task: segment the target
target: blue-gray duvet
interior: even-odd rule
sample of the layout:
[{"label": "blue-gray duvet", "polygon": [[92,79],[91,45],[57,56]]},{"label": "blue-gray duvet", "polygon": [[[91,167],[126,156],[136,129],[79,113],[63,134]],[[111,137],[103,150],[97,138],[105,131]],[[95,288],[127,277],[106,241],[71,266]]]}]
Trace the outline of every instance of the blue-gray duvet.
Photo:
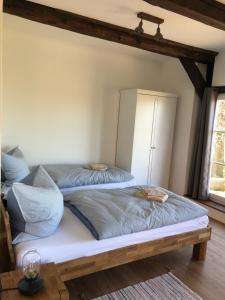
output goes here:
[{"label": "blue-gray duvet", "polygon": [[76,191],[64,197],[65,205],[71,209],[71,210],[90,231],[97,240],[99,240],[132,233],[161,227],[186,221],[200,217],[208,214],[207,210],[195,203],[185,198],[164,189],[161,189],[169,195],[167,202],[161,203],[154,201],[150,201],[136,197],[135,194],[140,188],[140,186],[136,186],[122,189],[104,190],[96,190]]},{"label": "blue-gray duvet", "polygon": [[84,167],[86,165],[65,164],[45,165],[43,166],[60,189],[82,186],[102,184],[126,182],[132,180],[134,177],[129,173],[119,168],[115,167],[110,167],[105,171],[100,171],[90,170]]}]

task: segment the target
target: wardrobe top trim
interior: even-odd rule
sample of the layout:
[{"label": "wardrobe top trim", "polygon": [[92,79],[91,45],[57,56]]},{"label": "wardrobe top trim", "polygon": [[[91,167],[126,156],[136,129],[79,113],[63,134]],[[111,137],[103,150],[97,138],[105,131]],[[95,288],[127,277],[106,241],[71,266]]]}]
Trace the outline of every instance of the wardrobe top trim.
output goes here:
[{"label": "wardrobe top trim", "polygon": [[124,90],[121,90],[120,93],[124,93],[128,92],[133,93],[145,95],[158,96],[173,98],[178,98],[178,96],[176,94],[164,92],[158,91],[147,90],[141,89],[128,89]]}]

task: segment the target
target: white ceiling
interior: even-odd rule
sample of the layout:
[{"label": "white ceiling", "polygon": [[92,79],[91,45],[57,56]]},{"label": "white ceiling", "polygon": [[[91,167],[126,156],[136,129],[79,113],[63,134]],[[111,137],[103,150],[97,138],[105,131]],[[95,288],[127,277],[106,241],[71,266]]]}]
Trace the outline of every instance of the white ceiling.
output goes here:
[{"label": "white ceiling", "polygon": [[[57,0],[53,1],[49,0],[33,0],[31,1],[70,11],[79,14],[105,21],[111,23],[130,28],[134,28],[138,25],[138,20],[136,16],[136,12],[143,11],[165,19],[165,23],[161,25],[162,32],[165,38],[179,42],[199,47],[218,51],[225,50],[225,31],[220,30],[206,25],[179,15],[151,5],[141,0],[87,0],[63,0],[65,1]],[[144,22],[145,33],[154,34],[157,26],[148,22]],[[221,0],[219,1],[225,4],[225,0]]]}]

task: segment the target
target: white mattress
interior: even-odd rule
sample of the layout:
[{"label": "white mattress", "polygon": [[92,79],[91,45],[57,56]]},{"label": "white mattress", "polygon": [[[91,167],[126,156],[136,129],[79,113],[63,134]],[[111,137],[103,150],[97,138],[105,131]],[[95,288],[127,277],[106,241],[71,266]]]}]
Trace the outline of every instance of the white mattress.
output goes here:
[{"label": "white mattress", "polygon": [[134,244],[137,244],[169,236],[187,232],[207,227],[208,223],[208,217],[204,216],[199,218],[173,225],[166,226],[164,227],[136,233],[121,236],[103,240],[96,240],[78,218],[74,216],[68,208],[65,208],[64,215],[62,220],[56,232],[49,237],[26,242],[21,243],[15,246],[15,250],[17,266],[21,266],[22,258],[25,252],[32,249],[37,249],[42,258],[42,263],[52,262],[59,263],[86,256],[91,256],[100,253]]},{"label": "white mattress", "polygon": [[93,185],[80,186],[76,187],[66,188],[60,189],[60,190],[64,196],[65,195],[68,194],[74,191],[83,190],[100,189],[114,189],[125,188],[137,185],[136,180],[134,179],[131,180],[126,182],[114,183],[101,184]]}]

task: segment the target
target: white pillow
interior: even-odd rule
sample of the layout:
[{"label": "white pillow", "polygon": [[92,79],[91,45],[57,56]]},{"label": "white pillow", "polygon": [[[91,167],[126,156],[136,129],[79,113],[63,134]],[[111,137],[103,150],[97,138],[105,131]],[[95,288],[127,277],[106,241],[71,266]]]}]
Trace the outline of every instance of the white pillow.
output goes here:
[{"label": "white pillow", "polygon": [[[48,236],[54,233],[58,226],[62,218],[64,209],[63,196],[54,182],[45,170],[41,166],[36,169],[32,175],[32,185],[27,185],[26,183],[26,179],[23,180],[24,183],[14,183],[7,196],[7,204],[11,222],[13,235],[13,244]],[[31,184],[29,183],[31,175],[27,177],[28,184]]]}]

